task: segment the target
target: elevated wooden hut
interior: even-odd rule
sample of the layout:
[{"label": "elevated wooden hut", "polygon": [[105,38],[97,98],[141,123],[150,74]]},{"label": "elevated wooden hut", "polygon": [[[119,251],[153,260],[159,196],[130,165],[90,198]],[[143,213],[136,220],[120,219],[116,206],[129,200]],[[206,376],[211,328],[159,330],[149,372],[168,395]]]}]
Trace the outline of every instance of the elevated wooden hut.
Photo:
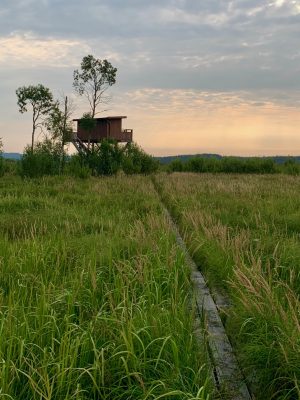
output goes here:
[{"label": "elevated wooden hut", "polygon": [[128,117],[125,116],[111,116],[107,117],[95,118],[95,126],[92,130],[87,130],[83,128],[82,119],[74,119],[77,123],[77,132],[74,132],[73,139],[73,143],[78,151],[80,152],[84,151],[85,152],[89,150],[91,144],[99,144],[102,140],[107,139],[116,140],[114,141],[128,143],[132,142],[133,130],[131,129],[122,129],[122,120]]}]

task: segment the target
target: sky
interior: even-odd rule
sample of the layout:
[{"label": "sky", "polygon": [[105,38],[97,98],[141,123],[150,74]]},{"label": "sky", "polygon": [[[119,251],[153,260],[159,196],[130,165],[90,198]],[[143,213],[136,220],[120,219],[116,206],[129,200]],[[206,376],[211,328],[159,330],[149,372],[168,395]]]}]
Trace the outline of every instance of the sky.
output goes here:
[{"label": "sky", "polygon": [[73,118],[78,118],[89,109],[88,102],[76,95],[72,87],[74,70],[79,68],[83,56],[91,54],[100,59],[107,59],[118,69],[116,83],[110,90],[111,102],[102,108],[99,116],[114,115],[128,115],[122,127],[134,129],[134,140],[152,155],[214,153],[230,155],[300,155],[300,0],[84,0],[0,0],[0,135],[6,152],[21,152],[30,141],[32,116],[30,110],[24,114],[19,113],[15,91],[18,87],[41,83],[50,88],[57,99],[67,94],[74,104]]}]

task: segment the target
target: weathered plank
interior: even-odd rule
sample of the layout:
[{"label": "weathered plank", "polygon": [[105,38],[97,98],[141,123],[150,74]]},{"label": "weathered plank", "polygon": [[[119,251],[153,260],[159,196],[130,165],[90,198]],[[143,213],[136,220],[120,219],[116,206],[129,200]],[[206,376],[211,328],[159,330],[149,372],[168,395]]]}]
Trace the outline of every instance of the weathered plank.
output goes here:
[{"label": "weathered plank", "polygon": [[163,205],[166,216],[176,236],[177,243],[180,246],[191,269],[191,278],[193,285],[193,290],[199,316],[201,319],[205,318],[208,337],[208,342],[210,353],[214,369],[214,375],[217,387],[223,399],[232,400],[251,400],[251,396],[239,367],[231,345],[220,317],[215,303],[204,278],[190,255],[185,243],[181,236],[176,224],[165,206]]}]

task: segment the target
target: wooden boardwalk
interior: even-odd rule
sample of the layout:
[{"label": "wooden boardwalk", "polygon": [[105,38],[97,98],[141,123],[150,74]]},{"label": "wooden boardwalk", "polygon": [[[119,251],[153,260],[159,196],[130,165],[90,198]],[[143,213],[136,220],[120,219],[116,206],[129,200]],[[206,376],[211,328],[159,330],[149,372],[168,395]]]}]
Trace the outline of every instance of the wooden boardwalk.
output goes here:
[{"label": "wooden boardwalk", "polygon": [[[214,372],[214,378],[217,390],[223,400],[252,400],[251,396],[239,367],[230,342],[226,333],[217,308],[212,296],[203,276],[190,255],[185,243],[181,236],[177,226],[162,200],[162,203],[166,217],[176,236],[176,239],[185,256],[186,261],[190,267],[191,271],[191,278],[193,285],[193,296],[196,302],[197,311],[199,319],[206,321],[207,336],[210,356]],[[199,335],[199,340],[203,340],[203,336]],[[161,199],[158,189],[157,191]]]}]

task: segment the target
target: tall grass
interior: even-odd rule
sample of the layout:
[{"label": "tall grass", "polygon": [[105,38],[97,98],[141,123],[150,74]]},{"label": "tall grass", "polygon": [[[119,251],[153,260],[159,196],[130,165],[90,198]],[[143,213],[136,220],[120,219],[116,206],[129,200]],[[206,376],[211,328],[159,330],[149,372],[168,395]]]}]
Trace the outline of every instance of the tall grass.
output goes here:
[{"label": "tall grass", "polygon": [[91,179],[85,181],[62,177],[20,181],[17,177],[4,177],[0,183],[0,399],[82,399],[208,399],[212,390],[206,351],[195,340],[193,333],[193,312],[188,312],[189,270],[163,215],[158,198],[147,177],[118,177]]},{"label": "tall grass", "polygon": [[227,319],[226,327],[257,399],[296,399],[300,398],[300,251],[299,235],[300,229],[299,199],[300,178],[288,176],[231,175],[221,174],[217,175],[207,174],[186,174],[158,175],[157,184],[165,201],[177,220],[196,261],[207,277],[212,287],[217,287],[231,298],[232,306]]}]

